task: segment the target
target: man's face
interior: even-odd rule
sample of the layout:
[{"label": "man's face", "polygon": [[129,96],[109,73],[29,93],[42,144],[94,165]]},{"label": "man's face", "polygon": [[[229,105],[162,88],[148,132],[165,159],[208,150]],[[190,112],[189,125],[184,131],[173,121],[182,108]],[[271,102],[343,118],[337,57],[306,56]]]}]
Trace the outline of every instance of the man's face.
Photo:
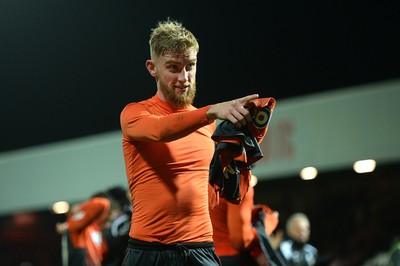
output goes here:
[{"label": "man's face", "polygon": [[190,104],[192,104],[196,93],[196,81],[195,83],[196,73],[197,53],[194,49],[190,49],[183,53],[168,53],[159,57],[154,60],[156,75],[155,75],[160,96],[164,100],[178,107],[184,107]]},{"label": "man's face", "polygon": [[293,222],[293,226],[291,230],[290,236],[295,240],[301,243],[305,243],[308,242],[310,235],[310,225],[308,221],[303,219],[298,219]]}]

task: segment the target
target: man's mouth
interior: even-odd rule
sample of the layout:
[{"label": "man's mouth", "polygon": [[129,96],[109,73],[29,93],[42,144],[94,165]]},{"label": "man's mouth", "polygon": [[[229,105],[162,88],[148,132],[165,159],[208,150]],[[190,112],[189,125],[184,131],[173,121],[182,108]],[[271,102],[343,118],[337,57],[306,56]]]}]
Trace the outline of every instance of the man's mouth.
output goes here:
[{"label": "man's mouth", "polygon": [[175,90],[179,93],[184,93],[188,91],[189,90],[189,86],[184,86],[186,87],[175,87]]}]

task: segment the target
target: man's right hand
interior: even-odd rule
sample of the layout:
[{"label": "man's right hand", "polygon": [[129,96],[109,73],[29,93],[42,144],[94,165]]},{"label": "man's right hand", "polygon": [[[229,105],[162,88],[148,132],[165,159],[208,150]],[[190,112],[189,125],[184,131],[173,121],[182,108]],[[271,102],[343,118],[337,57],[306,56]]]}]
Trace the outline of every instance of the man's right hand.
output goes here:
[{"label": "man's right hand", "polygon": [[260,96],[257,94],[254,94],[233,100],[212,105],[207,112],[206,115],[209,120],[221,119],[222,120],[227,120],[231,122],[238,128],[247,125],[252,119],[250,114],[248,110],[244,106],[250,101],[258,98]]}]

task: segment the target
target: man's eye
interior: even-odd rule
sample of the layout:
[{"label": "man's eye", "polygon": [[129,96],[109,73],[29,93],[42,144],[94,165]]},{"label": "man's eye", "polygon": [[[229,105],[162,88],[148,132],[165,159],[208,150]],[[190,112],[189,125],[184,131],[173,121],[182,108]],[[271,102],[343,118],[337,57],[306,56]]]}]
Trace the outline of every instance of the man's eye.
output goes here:
[{"label": "man's eye", "polygon": [[186,69],[187,71],[192,70],[195,66],[194,62],[193,64],[191,64],[187,65]]},{"label": "man's eye", "polygon": [[169,70],[174,71],[179,71],[179,67],[176,65],[170,65],[168,68]]}]

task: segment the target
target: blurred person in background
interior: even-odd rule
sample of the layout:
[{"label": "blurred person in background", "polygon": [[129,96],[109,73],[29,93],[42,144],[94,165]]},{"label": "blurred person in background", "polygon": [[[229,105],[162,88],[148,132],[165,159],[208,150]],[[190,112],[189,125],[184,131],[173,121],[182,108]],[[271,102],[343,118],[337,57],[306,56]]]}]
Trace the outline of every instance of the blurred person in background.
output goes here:
[{"label": "blurred person in background", "polygon": [[[228,202],[225,198],[220,198],[218,206],[210,210],[210,215],[213,227],[213,236],[215,248],[217,253],[220,258],[222,266],[266,265],[269,265],[260,246],[260,240],[256,228],[253,226],[254,216],[253,210],[261,205],[254,205],[254,187],[250,186],[245,196],[240,204],[235,204]],[[278,225],[278,216],[277,212],[273,212],[268,206],[263,205],[264,210],[266,214],[264,220],[266,235],[270,235]],[[253,181],[256,177],[252,175]]]},{"label": "blurred person in background", "polygon": [[132,210],[129,191],[125,188],[121,186],[115,186],[106,190],[106,193],[115,200],[118,205],[118,207],[112,216],[110,220],[104,227],[102,231],[103,235],[108,247],[108,251],[106,256],[103,262],[103,266],[119,266],[122,264],[125,254],[129,237],[130,224],[131,220]]},{"label": "blurred person in background", "polygon": [[306,214],[298,212],[289,216],[286,223],[286,230],[285,234],[284,239],[279,246],[278,250],[282,257],[285,261],[288,266],[309,266],[316,265],[318,261],[318,251],[315,247],[308,243],[310,236],[310,222]]},{"label": "blurred person in background", "polygon": [[56,231],[66,237],[68,245],[67,250],[67,257],[63,262],[64,265],[73,266],[102,266],[103,260],[107,256],[108,248],[102,233],[103,227],[114,217],[116,212],[115,210],[119,208],[114,201],[110,198],[108,194],[104,192],[98,192],[91,196],[88,200],[74,206],[69,214],[65,222],[56,224]]}]

